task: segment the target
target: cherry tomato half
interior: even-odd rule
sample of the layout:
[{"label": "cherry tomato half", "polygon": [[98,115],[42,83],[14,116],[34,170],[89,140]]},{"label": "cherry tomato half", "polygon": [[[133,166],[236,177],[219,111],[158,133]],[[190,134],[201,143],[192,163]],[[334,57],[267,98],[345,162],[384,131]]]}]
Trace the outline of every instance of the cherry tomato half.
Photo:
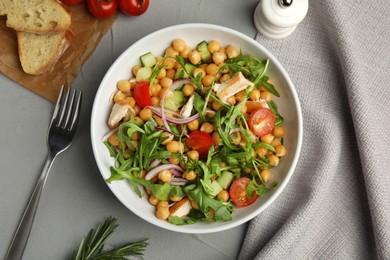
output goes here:
[{"label": "cherry tomato half", "polygon": [[203,159],[207,157],[208,153],[209,150],[213,142],[212,137],[208,134],[207,133],[202,131],[197,130],[192,132],[191,132],[185,141],[187,146],[188,147],[199,152],[199,157]]},{"label": "cherry tomato half", "polygon": [[151,106],[152,104],[152,100],[150,94],[149,87],[149,83],[147,82],[140,82],[135,86],[133,92],[133,96],[136,102],[140,108],[144,108],[146,106]]},{"label": "cherry tomato half", "polygon": [[118,6],[118,4],[117,0],[87,0],[88,9],[95,17],[100,18],[107,18],[115,14],[117,10]]},{"label": "cherry tomato half", "polygon": [[261,137],[270,133],[273,129],[275,125],[276,120],[275,116],[271,110],[267,108],[259,108],[250,114],[248,123],[250,128],[257,136]]},{"label": "cherry tomato half", "polygon": [[253,193],[250,199],[246,196],[246,192],[245,190],[251,181],[249,178],[245,177],[241,177],[241,178],[236,179],[232,184],[229,190],[229,195],[234,204],[238,207],[244,207],[248,206],[252,204],[257,200],[258,196],[256,193]]},{"label": "cherry tomato half", "polygon": [[119,7],[121,11],[125,14],[133,16],[138,16],[144,13],[145,13],[148,8],[149,4],[149,0],[118,0],[119,2]]},{"label": "cherry tomato half", "polygon": [[75,5],[80,3],[84,1],[82,0],[62,0],[62,2],[68,5]]}]

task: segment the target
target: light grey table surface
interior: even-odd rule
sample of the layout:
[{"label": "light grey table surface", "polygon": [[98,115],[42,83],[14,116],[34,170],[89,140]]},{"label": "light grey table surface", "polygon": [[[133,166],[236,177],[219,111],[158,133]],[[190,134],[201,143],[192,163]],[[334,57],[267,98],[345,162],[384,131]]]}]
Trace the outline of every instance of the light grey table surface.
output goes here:
[{"label": "light grey table surface", "polygon": [[[211,1],[201,0],[152,0],[148,10],[142,17],[128,17],[120,15],[110,31],[105,35],[93,55],[86,63],[72,86],[83,91],[83,100],[81,116],[77,135],[71,147],[57,158],[52,168],[43,193],[23,259],[68,259],[84,235],[99,222],[110,216],[118,218],[119,227],[108,241],[113,245],[145,238],[150,238],[148,247],[145,254],[145,259],[235,259],[238,255],[246,229],[246,223],[230,230],[217,233],[201,235],[182,234],[165,230],[150,224],[135,215],[122,205],[111,192],[100,175],[93,156],[90,139],[90,117],[94,97],[100,82],[111,64],[127,47],[144,36],[159,29],[176,24],[197,22],[221,25],[234,29],[254,38],[256,33],[252,17],[259,0],[215,0]],[[47,129],[54,105],[0,74],[0,149],[1,153],[0,160],[1,177],[0,184],[0,257],[4,257],[20,218],[42,168],[47,154],[46,137]]]}]

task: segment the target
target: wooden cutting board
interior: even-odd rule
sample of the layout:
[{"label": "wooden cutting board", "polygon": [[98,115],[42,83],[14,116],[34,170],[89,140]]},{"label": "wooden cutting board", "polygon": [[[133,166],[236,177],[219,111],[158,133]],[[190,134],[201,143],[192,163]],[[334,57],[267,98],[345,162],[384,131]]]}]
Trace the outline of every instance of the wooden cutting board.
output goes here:
[{"label": "wooden cutting board", "polygon": [[6,17],[0,17],[0,72],[35,93],[54,103],[56,100],[62,85],[70,86],[81,70],[84,63],[89,58],[96,48],[104,34],[109,30],[116,19],[117,15],[104,19],[97,19],[90,14],[85,4],[78,4],[80,5],[69,6],[72,16],[72,22],[70,28],[74,35],[70,45],[63,55],[51,71],[38,75],[29,75],[22,70],[19,59],[17,45],[17,39],[15,31],[5,26]]}]

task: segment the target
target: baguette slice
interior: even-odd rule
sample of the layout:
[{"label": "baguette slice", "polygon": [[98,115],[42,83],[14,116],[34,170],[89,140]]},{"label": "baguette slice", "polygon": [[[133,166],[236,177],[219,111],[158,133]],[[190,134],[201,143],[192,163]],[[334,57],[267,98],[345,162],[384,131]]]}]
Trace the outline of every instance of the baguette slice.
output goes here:
[{"label": "baguette slice", "polygon": [[6,25],[18,31],[32,32],[33,33],[51,34],[67,30],[71,23],[71,18],[70,13],[64,6],[64,5],[56,0],[0,0],[0,15],[6,15],[7,17]]},{"label": "baguette slice", "polygon": [[51,35],[45,35],[25,32],[17,31],[19,58],[23,69],[26,73],[36,75],[41,74],[50,70],[54,66],[65,51],[68,48],[73,37],[73,33],[69,30]]}]

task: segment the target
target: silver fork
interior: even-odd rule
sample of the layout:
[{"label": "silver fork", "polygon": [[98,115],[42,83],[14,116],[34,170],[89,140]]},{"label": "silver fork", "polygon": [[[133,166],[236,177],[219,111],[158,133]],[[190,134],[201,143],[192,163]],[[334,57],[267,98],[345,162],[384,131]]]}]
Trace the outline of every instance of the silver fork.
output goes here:
[{"label": "silver fork", "polygon": [[62,87],[58,98],[48,130],[48,136],[47,141],[49,149],[49,153],[41,174],[38,180],[17,228],[9,248],[5,257],[6,260],[21,259],[29,236],[41,195],[51,167],[56,156],[68,148],[72,141],[75,134],[80,112],[81,100],[82,92],[69,88],[66,95],[64,97],[64,87]]}]

